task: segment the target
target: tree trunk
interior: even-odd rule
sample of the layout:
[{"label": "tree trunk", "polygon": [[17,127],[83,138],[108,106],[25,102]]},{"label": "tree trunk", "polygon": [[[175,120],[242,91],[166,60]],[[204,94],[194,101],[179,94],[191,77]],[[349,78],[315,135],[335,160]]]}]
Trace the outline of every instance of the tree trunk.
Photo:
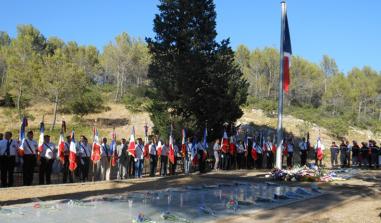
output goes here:
[{"label": "tree trunk", "polygon": [[54,105],[54,115],[52,124],[51,129],[51,131],[54,130],[56,122],[57,115],[58,101],[58,94],[56,94]]},{"label": "tree trunk", "polygon": [[360,99],[358,110],[357,119],[360,120],[361,112],[362,105],[362,101]]},{"label": "tree trunk", "polygon": [[21,108],[20,108],[22,93],[22,89],[20,85],[17,99],[17,108],[19,115],[20,119],[22,118],[21,115]]},{"label": "tree trunk", "polygon": [[117,89],[115,96],[114,101],[117,102],[119,97],[119,92],[120,86],[119,88],[120,84],[120,73],[118,68],[117,79],[117,87],[116,91]]}]

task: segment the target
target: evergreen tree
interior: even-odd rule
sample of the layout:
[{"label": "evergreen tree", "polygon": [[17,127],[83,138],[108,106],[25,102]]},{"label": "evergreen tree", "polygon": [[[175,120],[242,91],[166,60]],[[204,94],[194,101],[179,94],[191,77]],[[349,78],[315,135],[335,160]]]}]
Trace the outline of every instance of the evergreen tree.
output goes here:
[{"label": "evergreen tree", "polygon": [[215,6],[212,0],[161,0],[159,7],[160,13],[154,18],[154,30],[156,34],[155,39],[147,38],[148,47],[152,57],[152,61],[149,67],[148,76],[154,89],[151,95],[152,103],[149,109],[157,132],[163,135],[167,135],[168,127],[170,122],[198,131],[200,137],[206,122],[208,125],[210,138],[221,136],[224,122],[233,123],[244,114],[239,106],[246,102],[248,86],[241,71],[234,60],[234,53],[229,45],[229,40],[224,40],[219,44],[215,39],[217,34],[216,29],[216,17]]}]

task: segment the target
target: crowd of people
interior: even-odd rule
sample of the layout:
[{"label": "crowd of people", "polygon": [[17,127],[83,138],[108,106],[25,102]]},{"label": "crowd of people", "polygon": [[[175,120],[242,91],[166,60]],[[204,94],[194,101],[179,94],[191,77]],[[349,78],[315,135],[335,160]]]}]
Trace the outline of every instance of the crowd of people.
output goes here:
[{"label": "crowd of people", "polygon": [[[25,138],[14,140],[10,131],[0,135],[0,159],[1,187],[7,187],[14,186],[14,171],[17,166],[22,170],[23,185],[27,186],[34,184],[34,174],[38,171],[38,184],[50,184],[52,173],[60,174],[62,183],[78,181],[92,181],[116,179],[142,178],[144,165],[149,165],[149,177],[172,175],[179,173],[189,174],[198,171],[202,173],[214,169],[214,171],[240,169],[272,169],[274,166],[277,148],[271,137],[240,137],[236,135],[228,137],[225,131],[221,140],[217,138],[210,150],[206,141],[206,131],[202,142],[195,137],[186,138],[184,134],[181,143],[176,143],[172,136],[166,141],[153,136],[149,138],[146,133],[144,139],[135,137],[134,132],[129,139],[122,138],[117,146],[115,134],[114,133],[110,144],[107,138],[102,138],[99,142],[97,133],[94,133],[93,143],[89,143],[85,135],[80,136],[80,140],[76,142],[73,134],[67,136],[65,142],[61,132],[60,141],[57,145],[51,142],[50,136],[40,132],[40,139],[38,143],[34,140],[34,131],[28,131]],[[373,139],[367,143],[363,142],[361,146],[354,140],[352,144],[343,140],[339,146],[334,141],[330,148],[332,167],[364,166],[378,168],[381,161],[381,150]],[[305,137],[297,143],[292,136],[284,138],[282,146],[282,160],[286,167],[292,168],[296,160],[300,160],[297,164],[306,165],[308,160],[309,154],[313,154],[316,165],[321,166],[325,149],[324,145],[319,138],[313,146]],[[88,177],[91,172],[91,179]]]}]

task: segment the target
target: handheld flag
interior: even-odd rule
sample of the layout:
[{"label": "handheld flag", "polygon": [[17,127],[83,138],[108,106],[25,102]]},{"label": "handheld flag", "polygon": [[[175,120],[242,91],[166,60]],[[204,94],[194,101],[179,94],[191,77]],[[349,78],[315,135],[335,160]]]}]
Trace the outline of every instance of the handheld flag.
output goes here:
[{"label": "handheld flag", "polygon": [[203,140],[203,145],[202,145],[204,149],[203,151],[202,158],[203,161],[206,160],[207,156],[207,150],[208,146],[207,139],[207,129],[205,126]]},{"label": "handheld flag", "polygon": [[25,129],[28,124],[27,122],[27,118],[25,116],[22,120],[22,124],[21,125],[19,138],[20,144],[18,151],[19,156],[23,156],[24,154],[24,149],[22,147],[23,143],[25,139]]},{"label": "handheld flag", "polygon": [[247,131],[246,131],[244,139],[244,143],[245,153],[245,157],[247,157],[248,156],[249,146],[248,136]]},{"label": "handheld flag", "polygon": [[323,146],[320,139],[320,135],[317,140],[316,151],[317,158],[318,160],[322,160],[323,158],[323,153],[322,148]]},{"label": "handheld flag", "polygon": [[253,142],[251,153],[252,159],[256,161],[258,158],[258,154],[256,148],[256,143]]},{"label": "handheld flag", "polygon": [[92,147],[91,160],[94,162],[96,162],[100,160],[100,150],[101,146],[100,146],[98,130],[94,127],[93,130],[93,142]]},{"label": "handheld flag", "polygon": [[292,53],[290,36],[289,29],[287,14],[286,12],[285,14],[285,21],[284,36],[283,34],[284,38],[282,41],[283,53],[283,89],[286,93],[289,91],[290,79],[290,75],[289,70],[291,62],[291,57]]},{"label": "handheld flag", "polygon": [[175,162],[175,154],[173,142],[173,138],[172,134],[173,130],[173,126],[171,124],[171,129],[169,139],[169,152],[168,156],[170,163],[174,164]]},{"label": "handheld flag", "polygon": [[186,128],[182,129],[182,143],[181,152],[183,157],[186,157],[187,153],[186,144],[186,129],[184,129]]},{"label": "handheld flag", "polygon": [[158,140],[157,151],[157,155],[160,156],[161,156],[162,152],[162,145],[163,147],[161,140]]},{"label": "handheld flag", "polygon": [[148,132],[148,128],[147,124],[145,124],[144,129],[145,138],[144,139],[144,149],[143,156],[147,159],[149,159],[149,147]]},{"label": "handheld flag", "polygon": [[223,153],[227,153],[229,146],[228,136],[227,135],[226,130],[224,130],[223,136],[221,141],[222,141],[221,145],[221,149]]},{"label": "handheld flag", "polygon": [[198,161],[197,150],[197,144],[196,137],[194,137],[192,144],[191,152],[192,151],[191,157],[193,165],[197,165]]},{"label": "handheld flag", "polygon": [[64,134],[66,130],[66,125],[65,121],[62,121],[61,129],[59,138],[58,147],[58,156],[61,163],[62,165],[64,162],[64,151],[65,147]]},{"label": "handheld flag", "polygon": [[41,153],[43,151],[44,135],[44,122],[41,122],[40,125],[40,133],[38,145],[38,151]]},{"label": "handheld flag", "polygon": [[74,171],[77,167],[76,156],[76,146],[74,129],[71,134],[70,150],[69,159],[69,167],[70,171]]},{"label": "handheld flag", "polygon": [[288,142],[287,144],[286,140],[284,140],[283,145],[284,149],[283,147],[283,154],[284,156],[288,156]]},{"label": "handheld flag", "polygon": [[116,136],[115,129],[113,129],[112,136],[112,141],[110,147],[111,152],[112,156],[111,164],[113,167],[116,166],[118,158],[117,150],[116,145]]},{"label": "handheld flag", "polygon": [[132,128],[130,139],[128,148],[128,152],[135,158],[136,157],[135,142],[135,134],[134,125]]}]

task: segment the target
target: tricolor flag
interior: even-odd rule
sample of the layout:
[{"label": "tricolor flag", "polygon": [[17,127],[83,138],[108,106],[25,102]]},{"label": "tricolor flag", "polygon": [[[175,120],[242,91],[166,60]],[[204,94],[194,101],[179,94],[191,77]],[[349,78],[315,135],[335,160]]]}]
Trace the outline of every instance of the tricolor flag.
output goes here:
[{"label": "tricolor flag", "polygon": [[145,124],[144,129],[145,138],[144,139],[144,149],[143,156],[147,159],[149,159],[149,147],[148,132],[148,128],[147,124]]},{"label": "tricolor flag", "polygon": [[112,135],[112,141],[110,147],[110,151],[112,155],[111,164],[113,167],[117,165],[118,156],[117,151],[116,136],[115,129],[113,129],[113,131],[111,135]]},{"label": "tricolor flag", "polygon": [[62,121],[62,124],[60,134],[58,145],[58,155],[59,159],[62,164],[64,163],[64,156],[65,142],[64,135],[66,131],[66,125],[65,121]]},{"label": "tricolor flag", "polygon": [[229,146],[229,142],[228,137],[225,129],[223,135],[221,142],[221,149],[223,153],[227,153]]},{"label": "tricolor flag", "polygon": [[69,167],[70,171],[74,171],[77,167],[76,156],[76,147],[75,136],[74,129],[71,134],[71,140],[70,144],[69,163]]},{"label": "tricolor flag", "polygon": [[194,137],[192,144],[191,152],[192,150],[191,159],[192,159],[193,165],[197,165],[198,161],[197,150],[197,144],[196,137]]},{"label": "tricolor flag", "polygon": [[182,129],[182,143],[181,152],[183,157],[185,157],[187,153],[186,142],[186,129],[184,129],[186,128]]},{"label": "tricolor flag", "polygon": [[135,142],[135,134],[134,125],[132,128],[131,135],[129,141],[128,151],[134,158],[136,157]]},{"label": "tricolor flag", "polygon": [[288,156],[288,144],[284,138],[283,147],[283,154],[284,156]]},{"label": "tricolor flag", "polygon": [[92,146],[91,161],[92,159],[93,163],[99,161],[100,159],[100,150],[101,146],[99,140],[99,136],[98,131],[96,127],[94,127],[93,130],[93,142]]},{"label": "tricolor flag", "polygon": [[285,11],[284,20],[285,25],[282,43],[283,53],[283,90],[287,93],[289,89],[290,81],[290,75],[289,70],[291,63],[291,57],[292,53],[290,36],[288,23],[287,14]]},{"label": "tricolor flag", "polygon": [[157,148],[157,156],[161,156],[162,152],[162,148],[163,146],[161,141],[159,138]]},{"label": "tricolor flag", "polygon": [[323,146],[320,139],[320,135],[317,140],[316,148],[316,152],[317,158],[318,160],[322,160],[323,158]]},{"label": "tricolor flag", "polygon": [[24,154],[24,150],[22,146],[25,139],[25,128],[26,128],[28,124],[27,122],[27,118],[25,116],[22,120],[22,124],[21,125],[19,139],[20,143],[19,146],[20,144],[18,151],[19,156],[23,156]]},{"label": "tricolor flag", "polygon": [[256,145],[257,146],[255,142],[253,140],[252,150],[251,151],[251,155],[252,159],[256,161],[258,158],[258,154],[256,149]]},{"label": "tricolor flag", "polygon": [[38,144],[38,151],[41,153],[43,151],[44,137],[44,122],[41,122],[40,125],[40,132]]},{"label": "tricolor flag", "polygon": [[247,157],[248,156],[249,146],[248,136],[247,131],[246,131],[244,139],[244,143],[245,153],[245,157]]},{"label": "tricolor flag", "polygon": [[203,152],[202,156],[202,160],[206,160],[207,156],[207,150],[208,146],[207,139],[207,129],[205,126],[203,139],[203,143],[202,145],[204,149]]},{"label": "tricolor flag", "polygon": [[169,152],[168,156],[170,163],[174,164],[175,162],[175,154],[173,142],[173,134],[172,136],[173,131],[173,127],[171,124],[171,127],[169,139]]}]

